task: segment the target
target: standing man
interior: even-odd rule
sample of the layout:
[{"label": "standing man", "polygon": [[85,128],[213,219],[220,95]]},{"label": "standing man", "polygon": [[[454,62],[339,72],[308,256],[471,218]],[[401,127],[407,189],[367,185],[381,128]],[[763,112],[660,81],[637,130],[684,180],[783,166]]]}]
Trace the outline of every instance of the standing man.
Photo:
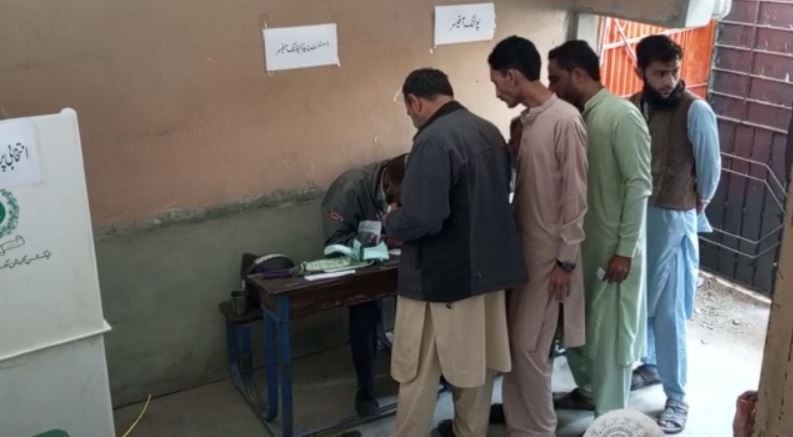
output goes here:
[{"label": "standing man", "polygon": [[[399,202],[400,184],[404,174],[406,155],[401,155],[395,158],[346,171],[335,180],[328,189],[322,201],[322,214],[325,245],[340,244],[351,246],[354,239],[358,238],[359,225],[365,221],[380,221],[391,202]],[[355,398],[355,409],[360,416],[368,416],[374,413],[379,406],[375,395],[375,362],[378,338],[377,330],[381,317],[381,304],[379,300],[349,306],[349,328],[350,344],[357,380],[357,390]]]},{"label": "standing man", "polygon": [[510,371],[504,289],[525,281],[526,274],[511,208],[508,201],[510,169],[505,141],[497,128],[470,112],[454,100],[452,88],[445,73],[433,68],[413,71],[406,79],[402,90],[408,114],[417,128],[402,187],[402,205],[395,207],[384,219],[387,234],[404,242],[400,261],[398,293],[392,357],[392,375],[400,384],[395,435],[405,437],[423,437],[430,433],[440,375],[444,376],[452,387],[455,409],[454,420],[438,426],[442,436],[481,437],[486,436],[494,373]]},{"label": "standing man", "polygon": [[578,388],[555,402],[558,408],[594,408],[596,416],[627,407],[630,388],[632,365],[642,357],[646,338],[645,245],[645,225],[647,201],[652,189],[650,170],[650,139],[647,126],[639,111],[628,101],[612,95],[600,83],[599,58],[585,41],[570,41],[549,52],[549,74],[550,88],[582,111],[588,131],[588,211],[585,221],[586,240],[583,245],[583,269],[586,298],[586,346],[568,350],[567,355]]},{"label": "standing man", "polygon": [[637,73],[644,82],[644,90],[630,98],[647,120],[652,138],[652,164],[653,190],[647,213],[648,233],[648,350],[644,364],[634,372],[634,388],[662,383],[667,399],[665,408],[657,423],[666,433],[679,433],[685,429],[688,411],[685,395],[687,371],[687,320],[692,316],[699,262],[698,231],[712,232],[703,212],[718,187],[721,169],[720,149],[716,116],[709,105],[687,90],[684,82],[679,78],[683,53],[681,47],[665,34],[646,37],[637,46]]},{"label": "standing man", "polygon": [[[511,108],[521,104],[527,108],[520,117],[523,129],[517,149],[517,175],[515,191],[515,215],[528,273],[529,280],[508,292],[508,319],[513,370],[503,380],[503,407],[509,436],[554,437],[556,429],[556,416],[553,406],[552,377],[553,363],[550,353],[561,317],[566,347],[582,346],[585,340],[584,293],[580,254],[580,246],[584,238],[584,219],[586,211],[586,182],[587,176],[586,133],[582,116],[575,107],[560,99],[540,82],[541,58],[534,44],[526,39],[513,36],[500,42],[493,50],[488,60],[497,96]],[[494,417],[498,415],[498,407],[494,407]]]}]

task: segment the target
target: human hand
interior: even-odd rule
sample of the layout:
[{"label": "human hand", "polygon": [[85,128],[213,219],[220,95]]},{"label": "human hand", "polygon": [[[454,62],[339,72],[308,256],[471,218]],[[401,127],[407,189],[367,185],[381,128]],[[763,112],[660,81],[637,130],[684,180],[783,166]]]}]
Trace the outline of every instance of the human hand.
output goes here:
[{"label": "human hand", "polygon": [[707,207],[709,203],[709,202],[703,199],[699,198],[697,200],[696,210],[698,214],[704,211]]},{"label": "human hand", "polygon": [[559,266],[557,264],[553,269],[549,275],[549,287],[548,291],[552,298],[558,301],[564,301],[570,294],[572,278],[572,273],[564,270]]},{"label": "human hand", "polygon": [[734,437],[751,437],[755,413],[756,404],[758,399],[757,391],[747,391],[739,396],[736,403],[736,412],[734,418],[733,427]]},{"label": "human hand", "polygon": [[610,260],[603,280],[606,282],[619,284],[625,281],[631,272],[632,266],[632,259],[615,254]]},{"label": "human hand", "polygon": [[384,214],[382,215],[381,220],[381,221],[384,225],[389,215],[393,213],[399,209],[399,204],[393,202],[388,205],[388,206]]},{"label": "human hand", "polygon": [[402,247],[403,243],[403,242],[394,238],[390,237],[386,237],[385,241],[388,248],[391,249],[398,249]]}]

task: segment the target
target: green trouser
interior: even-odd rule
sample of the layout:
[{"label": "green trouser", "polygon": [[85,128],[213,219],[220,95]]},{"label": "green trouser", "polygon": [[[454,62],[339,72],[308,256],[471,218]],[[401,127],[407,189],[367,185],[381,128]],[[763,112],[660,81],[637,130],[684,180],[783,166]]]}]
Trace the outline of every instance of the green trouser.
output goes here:
[{"label": "green trouser", "polygon": [[596,417],[611,411],[627,408],[630,392],[631,374],[632,370],[631,366],[618,366],[614,356],[608,353],[596,354],[596,359],[590,359],[586,354],[584,348],[572,348],[567,350],[567,360],[577,386],[586,394],[590,394],[594,400]]}]

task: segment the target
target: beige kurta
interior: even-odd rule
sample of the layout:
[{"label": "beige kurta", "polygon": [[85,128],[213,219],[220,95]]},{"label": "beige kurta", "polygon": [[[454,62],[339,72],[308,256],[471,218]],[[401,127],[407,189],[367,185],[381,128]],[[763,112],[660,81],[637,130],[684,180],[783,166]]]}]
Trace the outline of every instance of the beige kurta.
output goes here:
[{"label": "beige kurta", "polygon": [[[524,112],[521,118],[523,129],[518,155],[515,201],[515,214],[529,276],[528,282],[512,290],[508,297],[508,315],[513,371],[504,377],[502,388],[508,435],[512,437],[551,437],[555,435],[557,421],[553,405],[552,377],[553,363],[549,355],[558,324],[560,303],[549,292],[549,276],[559,260],[580,263],[580,246],[584,238],[583,226],[586,209],[586,134],[583,121],[577,109],[553,95],[546,103]],[[578,265],[572,274],[571,294],[564,301],[564,338],[566,346],[581,346],[584,342],[584,298],[582,269]]]},{"label": "beige kurta", "polygon": [[448,382],[456,387],[467,388],[482,386],[486,380],[487,369],[508,373],[511,367],[508,340],[504,291],[499,291],[476,296],[449,304],[425,302],[398,296],[397,301],[391,368],[392,378],[401,383],[407,383],[417,376],[425,320],[428,311],[433,325],[433,334],[442,373]]},{"label": "beige kurta", "polygon": [[549,294],[548,277],[558,260],[576,262],[579,266],[574,270],[570,295],[564,302],[564,342],[567,347],[582,346],[585,341],[585,306],[580,246],[584,238],[583,224],[586,211],[586,182],[587,178],[586,133],[583,120],[577,109],[553,95],[544,105],[525,111],[521,118],[524,126],[518,157],[515,203],[515,215],[530,281],[515,289],[510,297],[509,317],[512,339],[532,351],[536,348],[546,317],[557,317],[549,308],[558,304]]}]

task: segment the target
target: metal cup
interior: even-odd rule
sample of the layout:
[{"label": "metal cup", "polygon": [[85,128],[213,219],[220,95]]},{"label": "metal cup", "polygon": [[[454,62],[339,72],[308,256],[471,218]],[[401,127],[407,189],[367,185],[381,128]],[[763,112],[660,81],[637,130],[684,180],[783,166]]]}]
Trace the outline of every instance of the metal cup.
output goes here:
[{"label": "metal cup", "polygon": [[233,313],[238,316],[244,316],[248,311],[248,296],[246,290],[235,290],[231,292],[231,304]]}]

